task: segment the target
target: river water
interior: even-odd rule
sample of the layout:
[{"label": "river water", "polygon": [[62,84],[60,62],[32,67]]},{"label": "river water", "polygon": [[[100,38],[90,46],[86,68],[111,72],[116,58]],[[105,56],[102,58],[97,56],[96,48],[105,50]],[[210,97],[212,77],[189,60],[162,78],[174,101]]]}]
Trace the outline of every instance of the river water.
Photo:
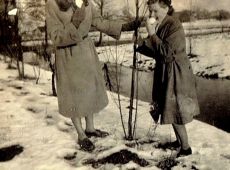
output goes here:
[{"label": "river water", "polygon": [[[218,79],[214,80],[202,78],[200,77],[196,77],[197,83],[197,91],[198,97],[201,113],[196,119],[204,122],[226,131],[230,133],[230,80],[226,80]],[[118,68],[118,74],[116,72],[115,66],[109,65],[109,71],[111,80],[114,88],[116,89],[116,84],[115,78],[117,74],[120,80],[120,93],[125,96],[130,97],[131,77],[131,69],[127,67],[122,67],[124,66]],[[151,100],[151,91],[153,80],[153,72],[148,72],[138,71],[138,98],[143,101],[150,102]]]}]

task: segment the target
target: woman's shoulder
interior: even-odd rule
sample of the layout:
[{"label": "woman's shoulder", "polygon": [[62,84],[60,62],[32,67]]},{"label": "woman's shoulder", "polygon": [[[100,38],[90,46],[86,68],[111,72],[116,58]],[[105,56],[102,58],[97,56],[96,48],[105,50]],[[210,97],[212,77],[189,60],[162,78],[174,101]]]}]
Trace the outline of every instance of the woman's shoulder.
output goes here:
[{"label": "woman's shoulder", "polygon": [[177,16],[174,15],[170,16],[168,15],[166,20],[166,24],[168,24],[172,26],[173,27],[182,27],[182,23],[180,21],[177,17]]},{"label": "woman's shoulder", "polygon": [[54,0],[47,0],[46,5],[52,5],[56,4],[56,1]]},{"label": "woman's shoulder", "polygon": [[183,29],[182,23],[181,23],[177,17],[173,15],[174,16],[169,16],[169,14],[166,18],[165,24],[169,30],[169,34],[170,33],[177,31],[181,29]]},{"label": "woman's shoulder", "polygon": [[52,8],[57,9],[58,7],[56,0],[47,0],[46,5],[47,8]]}]

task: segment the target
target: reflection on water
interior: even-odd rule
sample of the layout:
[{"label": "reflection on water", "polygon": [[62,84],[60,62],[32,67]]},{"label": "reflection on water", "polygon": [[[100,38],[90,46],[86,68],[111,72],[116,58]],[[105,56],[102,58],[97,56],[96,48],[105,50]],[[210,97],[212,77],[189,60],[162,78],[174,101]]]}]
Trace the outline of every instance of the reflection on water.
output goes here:
[{"label": "reflection on water", "polygon": [[200,106],[201,112],[201,113],[198,118],[199,120],[203,121],[220,128],[228,132],[230,132],[230,124],[229,126],[230,118],[230,80],[209,80],[202,78],[197,77],[198,91],[198,98]]},{"label": "reflection on water", "polygon": [[[230,124],[229,126],[230,118],[230,80],[210,80],[198,77],[197,78],[197,91],[199,103],[200,104],[201,114],[197,118],[197,119],[207,123],[215,126],[228,132],[230,132]],[[139,84],[138,85],[138,93],[139,99],[144,101],[151,102],[151,91],[153,80],[153,72],[139,72],[138,75]],[[129,97],[130,95],[131,73],[131,69],[126,67],[119,67],[119,71],[120,85],[120,93],[124,95]],[[115,70],[114,66],[109,66],[113,86],[115,87]]]}]

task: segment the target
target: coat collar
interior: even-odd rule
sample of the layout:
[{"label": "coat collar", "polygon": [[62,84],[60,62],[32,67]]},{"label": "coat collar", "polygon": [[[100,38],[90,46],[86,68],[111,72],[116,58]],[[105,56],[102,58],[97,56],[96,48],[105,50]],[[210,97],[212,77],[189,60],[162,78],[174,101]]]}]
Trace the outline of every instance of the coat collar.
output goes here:
[{"label": "coat collar", "polygon": [[165,17],[160,24],[157,31],[158,33],[167,22],[170,17],[171,16],[167,15]]}]

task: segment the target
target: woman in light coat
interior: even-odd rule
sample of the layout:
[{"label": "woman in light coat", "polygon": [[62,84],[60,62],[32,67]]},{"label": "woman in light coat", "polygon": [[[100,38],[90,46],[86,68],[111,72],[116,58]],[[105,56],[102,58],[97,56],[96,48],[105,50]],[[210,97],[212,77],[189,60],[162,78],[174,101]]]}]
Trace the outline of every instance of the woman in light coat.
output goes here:
[{"label": "woman in light coat", "polygon": [[[78,142],[81,148],[86,151],[92,151],[95,147],[93,143],[88,138],[92,136],[100,137],[104,137],[108,135],[108,133],[94,128],[93,114],[98,112],[108,105],[108,99],[97,53],[94,44],[88,34],[92,26],[116,39],[119,39],[121,31],[125,31],[125,29],[120,22],[104,20],[95,9],[91,1],[84,0],[81,7],[76,6],[73,0],[48,0],[46,7],[46,17],[48,32],[53,43],[56,48],[56,69],[57,91],[59,111],[63,116],[71,118],[74,125],[78,133]],[[86,131],[83,130],[81,121],[81,117],[85,117],[86,123]]]},{"label": "woman in light coat", "polygon": [[152,117],[157,121],[157,120],[161,114],[161,124],[172,124],[178,141],[172,142],[173,145],[181,148],[177,156],[183,156],[192,154],[191,148],[188,142],[188,138],[185,124],[186,124],[192,121],[194,116],[199,114],[199,108],[196,91],[195,80],[190,62],[186,54],[185,35],[182,25],[178,19],[173,14],[174,11],[171,5],[171,0],[149,0],[148,3],[151,17],[155,18],[157,22],[151,24],[151,19],[147,19],[146,26],[149,36],[144,41],[140,41],[138,51],[146,55],[155,59],[156,63],[154,74],[154,81],[152,93],[153,109],[151,112]]}]

